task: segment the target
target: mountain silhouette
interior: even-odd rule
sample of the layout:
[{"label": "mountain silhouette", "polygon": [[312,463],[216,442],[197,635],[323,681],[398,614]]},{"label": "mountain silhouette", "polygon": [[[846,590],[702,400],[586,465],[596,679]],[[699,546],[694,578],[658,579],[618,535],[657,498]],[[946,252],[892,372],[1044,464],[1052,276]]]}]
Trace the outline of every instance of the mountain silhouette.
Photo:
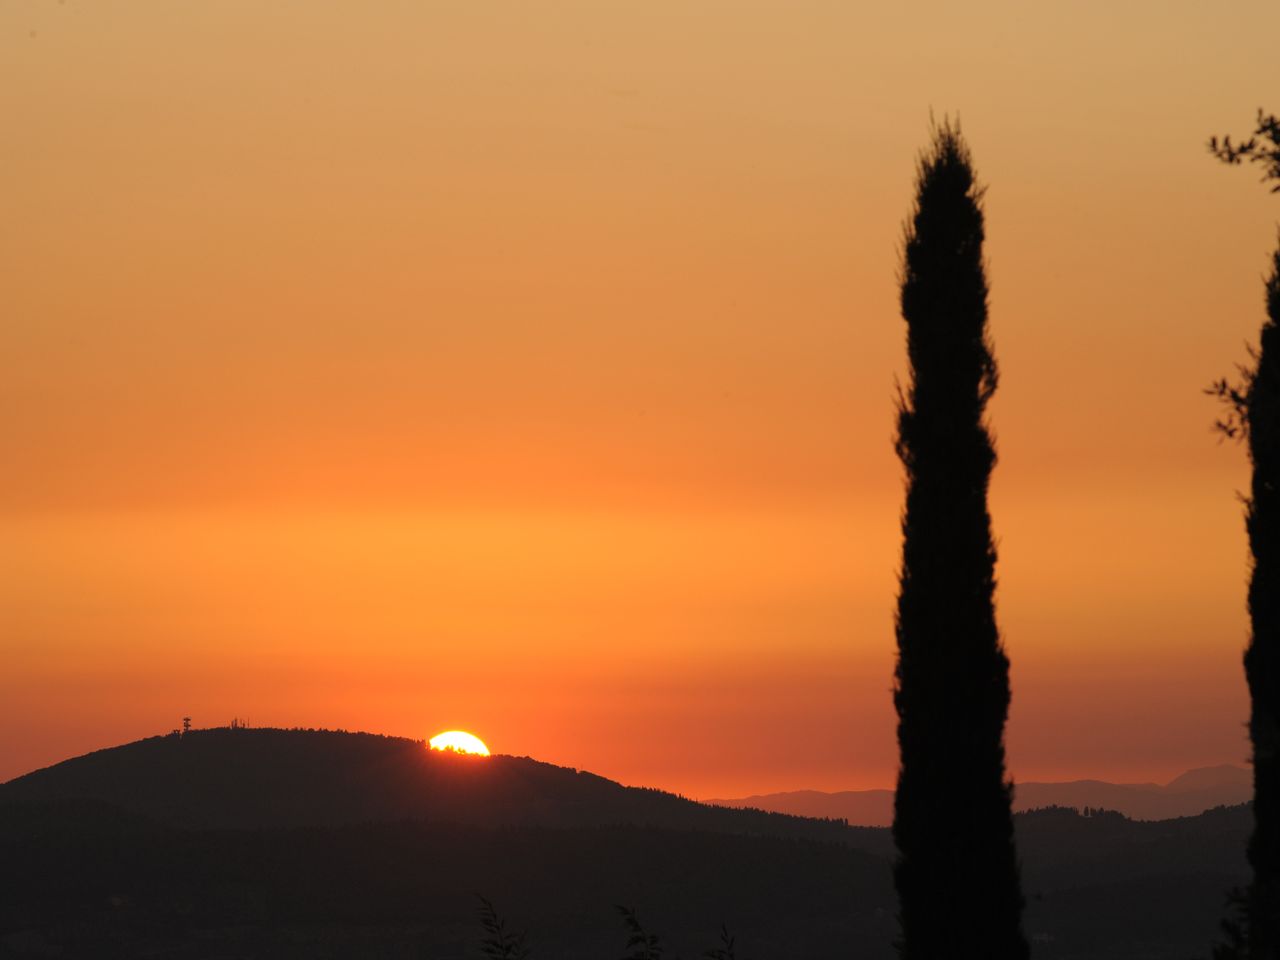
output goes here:
[{"label": "mountain silhouette", "polygon": [[593,826],[619,823],[827,840],[843,838],[844,824],[757,811],[727,810],[654,789],[627,787],[599,776],[522,757],[504,756],[480,757],[428,749],[420,740],[338,731],[219,728],[151,738],[81,756],[0,784],[0,802],[93,801],[174,826],[190,828],[245,828],[319,826],[412,820],[499,826]]},{"label": "mountain silhouette", "polygon": [[[230,956],[313,957],[322,956],[472,958],[478,946],[475,891],[492,899],[514,928],[527,929],[536,956],[620,956],[624,937],[613,904],[631,904],[677,956],[699,956],[714,943],[721,920],[734,932],[743,954],[760,960],[808,960],[842,954],[890,960],[897,931],[889,830],[707,806],[654,790],[629,788],[588,773],[516,757],[477,758],[428,752],[420,741],[340,732],[223,729],[145,740],[76,758],[0,785],[0,956],[225,958]],[[1041,960],[1106,960],[1193,955],[1215,936],[1223,892],[1248,876],[1243,851],[1253,814],[1240,805],[1173,820],[1140,823],[1120,815],[1051,808],[1015,817],[1027,897],[1026,927]],[[1193,793],[1208,775],[1183,783]]]},{"label": "mountain silhouette", "polygon": [[[1146,783],[1113,783],[1097,780],[1016,783],[1014,793],[1014,811],[1023,812],[1047,807],[1098,808],[1117,811],[1134,820],[1161,820],[1195,815],[1216,807],[1245,803],[1252,798],[1252,775],[1248,769],[1230,764],[1189,770],[1166,784]],[[810,817],[842,819],[864,826],[888,826],[893,820],[893,790],[876,790],[829,792],[802,790],[728,799],[708,799],[705,803],[737,809],[754,809]]]}]

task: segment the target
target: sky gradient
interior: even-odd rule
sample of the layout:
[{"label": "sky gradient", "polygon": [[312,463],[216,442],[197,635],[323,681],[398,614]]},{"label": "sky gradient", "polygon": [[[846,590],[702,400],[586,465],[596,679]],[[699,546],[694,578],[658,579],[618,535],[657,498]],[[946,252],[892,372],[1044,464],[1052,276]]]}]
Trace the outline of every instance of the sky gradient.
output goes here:
[{"label": "sky gradient", "polygon": [[1209,133],[1247,133],[1257,106],[1280,109],[1273,1],[897,4],[693,2],[120,2],[0,0],[0,449],[0,778],[193,721],[357,729],[419,737],[459,727],[491,747],[695,796],[891,786],[897,763],[890,689],[902,476],[892,449],[894,386],[906,363],[896,279],[902,227],[931,113],[959,115],[987,193],[991,328],[1003,379],[990,411],[1000,453],[990,499],[1000,552],[998,616],[1011,658],[1010,770],[1017,779],[1168,779],[1190,766],[1245,761],[1246,550],[1238,491],[1248,486],[1244,450],[1215,440],[1206,384],[1231,370],[1262,321],[1262,281],[1280,209],[1251,171],[1222,169],[1203,149]]}]

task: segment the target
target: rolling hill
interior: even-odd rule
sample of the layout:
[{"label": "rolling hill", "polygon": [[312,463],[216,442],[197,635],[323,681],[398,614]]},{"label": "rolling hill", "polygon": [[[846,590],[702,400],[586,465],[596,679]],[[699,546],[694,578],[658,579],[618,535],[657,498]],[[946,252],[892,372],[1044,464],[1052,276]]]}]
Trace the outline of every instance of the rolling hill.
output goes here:
[{"label": "rolling hill", "polygon": [[713,807],[658,790],[628,787],[590,773],[513,756],[482,757],[428,750],[423,742],[394,737],[335,731],[219,728],[150,738],[71,759],[0,784],[0,802],[94,801],[183,828],[242,828],[303,827],[414,820],[495,826],[594,826],[618,823],[820,839],[843,837],[844,825],[787,815]]},{"label": "rolling hill", "polygon": [[[838,953],[889,960],[896,929],[891,840],[885,829],[703,805],[660,791],[629,788],[587,773],[514,757],[475,758],[427,752],[420,742],[361,734],[309,731],[219,730],[146,740],[77,758],[0,785],[0,957],[169,957],[185,960],[242,957],[474,958],[480,954],[475,892],[491,897],[513,928],[527,928],[535,957],[622,956],[625,938],[613,905],[633,905],[674,956],[699,956],[713,945],[722,920],[738,937],[740,953],[758,960],[815,960]],[[1026,924],[1038,960],[1182,959],[1209,954],[1227,890],[1247,878],[1243,847],[1253,818],[1245,805],[1151,823],[1057,807],[1015,817],[1027,902]]]}]

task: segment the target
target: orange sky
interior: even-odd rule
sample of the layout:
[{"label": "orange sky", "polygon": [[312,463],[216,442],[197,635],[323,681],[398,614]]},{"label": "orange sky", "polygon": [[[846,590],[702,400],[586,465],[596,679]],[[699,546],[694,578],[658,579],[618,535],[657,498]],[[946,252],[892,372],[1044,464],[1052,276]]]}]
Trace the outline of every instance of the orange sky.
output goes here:
[{"label": "orange sky", "polygon": [[897,757],[890,695],[901,473],[891,449],[893,382],[905,363],[896,287],[897,245],[930,112],[959,112],[988,191],[992,329],[1004,377],[992,413],[1001,453],[991,501],[1001,549],[999,615],[1014,666],[1009,758],[1017,778],[1166,779],[1193,765],[1243,761],[1246,546],[1235,492],[1248,482],[1243,450],[1215,441],[1203,385],[1231,369],[1261,321],[1261,281],[1280,208],[1248,171],[1225,171],[1203,151],[1208,133],[1248,132],[1256,106],[1280,109],[1274,53],[1280,10],[1272,1],[881,4],[691,0],[205,3],[10,0],[0,4],[0,402],[0,780],[71,755],[170,729],[188,712],[199,727],[246,716],[256,724],[342,727],[421,737],[455,726],[481,734],[492,747],[698,796],[891,785]]}]

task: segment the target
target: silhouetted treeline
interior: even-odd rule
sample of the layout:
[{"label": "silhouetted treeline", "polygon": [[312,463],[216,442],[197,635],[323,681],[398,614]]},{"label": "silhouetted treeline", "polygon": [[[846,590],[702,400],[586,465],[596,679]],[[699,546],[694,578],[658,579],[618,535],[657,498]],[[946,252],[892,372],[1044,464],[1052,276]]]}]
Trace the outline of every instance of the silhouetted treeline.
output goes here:
[{"label": "silhouetted treeline", "polygon": [[[1252,564],[1248,594],[1251,634],[1243,659],[1251,701],[1249,728],[1253,758],[1255,827],[1247,848],[1254,877],[1239,902],[1243,922],[1227,924],[1228,941],[1218,956],[1242,953],[1252,960],[1280,959],[1280,249],[1276,250],[1265,286],[1266,314],[1251,364],[1240,368],[1240,382],[1218,381],[1211,390],[1228,405],[1228,415],[1218,424],[1225,433],[1245,439],[1252,468],[1250,492],[1246,502],[1246,521]],[[1264,180],[1276,180],[1280,191],[1280,121],[1259,111],[1257,128],[1251,138],[1236,144],[1228,137],[1210,140],[1210,151],[1229,164],[1247,160],[1264,164]]]},{"label": "silhouetted treeline", "polygon": [[835,944],[860,944],[866,958],[887,960],[893,933],[892,892],[885,858],[835,843],[620,825],[587,829],[503,828],[411,822],[291,829],[191,831],[155,826],[63,841],[57,829],[44,834],[28,817],[52,827],[60,817],[47,811],[0,806],[0,816],[17,835],[0,828],[0,957],[6,937],[26,935],[29,941],[60,947],[64,957],[217,957],[255,955],[275,958],[327,956],[460,958],[477,956],[474,891],[491,896],[540,957],[621,956],[623,944],[614,904],[635,904],[657,919],[673,954],[690,957],[710,944],[722,919],[751,940],[756,960],[828,958]]},{"label": "silhouetted treeline", "polygon": [[[161,956],[182,960],[235,956],[403,958],[477,958],[480,949],[474,892],[491,897],[514,933],[525,933],[534,958],[623,956],[624,937],[614,904],[631,905],[672,956],[692,960],[711,944],[722,921],[737,939],[745,960],[828,960],[833,956],[889,960],[896,927],[889,830],[850,833],[869,848],[805,840],[629,826],[570,829],[457,825],[406,822],[292,829],[179,830],[91,803],[10,804],[0,801],[0,957],[12,942],[70,958]],[[1222,890],[1245,879],[1244,843],[1251,822],[1247,808],[1231,808],[1173,821],[1140,822],[1118,817],[1084,817],[1067,808],[1016,817],[1028,893],[1027,924],[1038,960],[1110,960],[1190,956],[1213,936]]]},{"label": "silhouetted treeline", "polygon": [[936,960],[945,955],[1020,960],[1029,954],[1021,925],[1022,900],[1014,845],[1010,789],[1005,777],[1003,733],[1010,696],[1007,661],[997,629],[994,610],[995,559],[986,494],[996,453],[985,423],[985,408],[997,385],[997,368],[987,333],[987,288],[983,260],[984,218],[970,155],[957,127],[943,123],[918,165],[916,205],[907,227],[900,304],[906,321],[910,379],[899,409],[897,449],[907,477],[903,551],[896,623],[898,650],[895,696],[901,763],[895,799],[894,835],[900,854],[895,872],[902,923],[901,955],[908,960]]}]

